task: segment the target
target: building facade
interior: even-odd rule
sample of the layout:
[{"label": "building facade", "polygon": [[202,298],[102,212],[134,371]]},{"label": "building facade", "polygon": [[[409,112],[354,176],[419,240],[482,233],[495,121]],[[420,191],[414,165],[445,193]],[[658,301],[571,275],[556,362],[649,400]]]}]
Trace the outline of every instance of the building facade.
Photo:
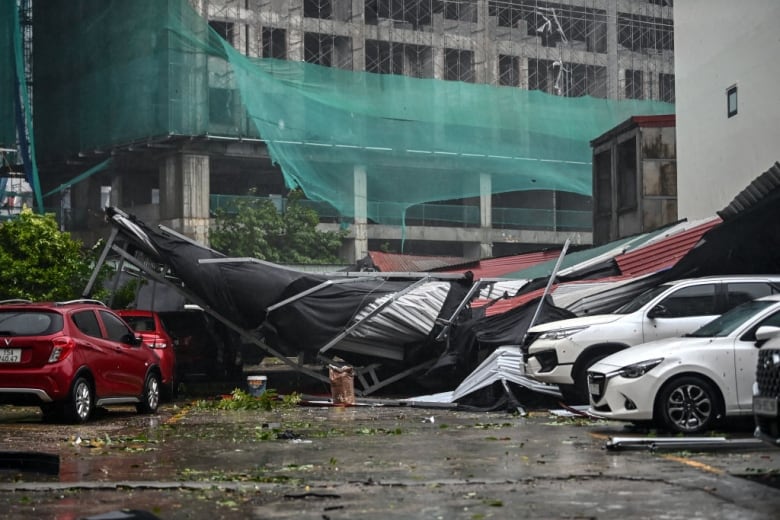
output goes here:
[{"label": "building facade", "polygon": [[[299,61],[345,70],[516,88],[572,98],[675,101],[673,18],[671,0],[563,0],[559,2],[471,0],[189,0],[195,9],[221,37],[247,57]],[[151,224],[160,223],[207,243],[211,212],[218,198],[245,195],[250,188],[261,196],[284,196],[284,180],[262,141],[240,117],[240,101],[221,82],[219,70],[211,69],[199,80],[183,79],[168,62],[168,88],[171,93],[186,87],[188,101],[208,106],[207,122],[188,120],[185,126],[203,128],[203,132],[128,139],[121,145],[89,146],[43,157],[41,169],[46,191],[68,186],[74,231],[95,229],[102,206],[107,202],[132,212]],[[515,253],[564,242],[567,237],[582,245],[591,244],[592,197],[556,191],[495,193],[488,178],[483,179],[478,196],[459,200],[432,201],[417,213],[426,215],[403,227],[379,224],[358,216],[348,222],[349,242],[343,257],[351,262],[383,247],[416,254],[446,254],[476,258]],[[45,34],[67,25],[68,14],[47,6],[34,14],[57,19],[39,26],[38,34]],[[100,171],[71,186],[70,180],[110,156],[113,160]],[[191,55],[181,67],[209,69],[209,61]],[[37,73],[34,84],[56,83],[59,77],[50,71]],[[540,216],[534,222],[502,216],[520,210]],[[83,18],[89,9],[99,10],[101,3],[84,0],[77,14]],[[41,121],[42,131],[53,137],[63,132],[49,121]],[[323,227],[344,226],[337,215],[323,219]],[[355,199],[360,198],[360,170],[355,168]],[[105,52],[115,61],[123,52],[120,45]],[[460,215],[454,219],[436,219],[437,211]],[[36,118],[53,113],[43,105]],[[72,59],[87,68],[90,59]],[[45,67],[46,59],[36,59],[36,67]],[[46,97],[42,86],[35,102]],[[79,101],[89,100],[81,91]]]},{"label": "building facade", "polygon": [[771,167],[779,160],[777,122],[780,116],[776,85],[780,75],[780,66],[775,58],[780,50],[776,27],[780,19],[780,4],[771,0],[759,0],[737,4],[724,0],[689,0],[675,5],[675,35],[677,82],[678,202],[680,218],[696,219],[708,217],[723,209],[754,179]]}]

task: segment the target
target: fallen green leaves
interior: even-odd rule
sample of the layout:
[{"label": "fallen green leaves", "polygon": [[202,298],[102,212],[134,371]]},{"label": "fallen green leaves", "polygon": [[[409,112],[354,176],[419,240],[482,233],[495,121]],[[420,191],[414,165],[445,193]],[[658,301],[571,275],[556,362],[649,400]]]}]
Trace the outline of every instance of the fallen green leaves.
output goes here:
[{"label": "fallen green leaves", "polygon": [[235,410],[262,410],[269,411],[282,408],[290,408],[298,405],[301,399],[300,394],[294,393],[287,395],[279,396],[275,390],[269,389],[259,396],[254,396],[240,389],[234,389],[230,395],[217,400],[201,400],[193,402],[193,407],[204,409]]}]

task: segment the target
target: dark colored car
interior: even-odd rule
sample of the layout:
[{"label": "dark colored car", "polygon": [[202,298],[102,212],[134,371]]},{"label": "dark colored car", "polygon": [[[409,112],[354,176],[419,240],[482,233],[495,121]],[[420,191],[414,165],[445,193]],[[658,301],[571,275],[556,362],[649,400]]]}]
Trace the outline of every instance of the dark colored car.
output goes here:
[{"label": "dark colored car", "polygon": [[163,386],[163,397],[169,399],[176,395],[178,379],[176,375],[176,350],[174,346],[174,339],[165,328],[158,313],[150,310],[128,309],[122,309],[115,312],[125,320],[141,339],[143,343],[157,354],[160,359],[160,365],[164,380],[170,382]]},{"label": "dark colored car", "polygon": [[0,302],[0,404],[41,407],[45,420],[59,419],[79,423],[88,421],[96,407],[114,405],[134,405],[139,413],[154,413],[158,408],[161,384],[168,384],[161,370],[159,356],[139,340],[124,320],[100,302],[89,300],[35,303],[16,300]]},{"label": "dark colored car", "polygon": [[241,377],[243,367],[240,348],[237,342],[236,334],[202,310],[188,309],[175,311],[159,311],[158,315],[168,333],[174,338],[176,349],[177,380],[183,383],[203,381],[228,381],[237,380]]}]

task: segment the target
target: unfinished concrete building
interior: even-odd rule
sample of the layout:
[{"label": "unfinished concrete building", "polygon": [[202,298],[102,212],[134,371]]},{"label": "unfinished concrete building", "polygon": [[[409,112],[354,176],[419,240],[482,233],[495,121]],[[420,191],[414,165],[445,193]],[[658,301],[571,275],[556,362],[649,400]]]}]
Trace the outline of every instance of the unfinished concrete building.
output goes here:
[{"label": "unfinished concrete building", "polygon": [[353,0],[196,0],[212,27],[238,49],[248,55],[309,62],[342,69],[509,86],[574,97],[653,99],[674,103],[673,31],[672,0],[564,0],[558,3],[536,0]]},{"label": "unfinished concrete building", "polygon": [[[43,191],[50,194],[47,204],[57,208],[67,194],[74,231],[100,228],[94,216],[106,202],[207,243],[211,210],[252,189],[260,196],[284,197],[293,177],[322,215],[323,226],[338,226],[350,232],[343,259],[351,262],[380,247],[416,254],[446,254],[474,258],[515,253],[571,239],[582,246],[592,243],[591,167],[589,141],[640,109],[669,114],[674,98],[672,0],[563,0],[559,2],[520,0],[168,0],[143,6],[80,0],[65,7],[34,3],[36,126]],[[191,42],[209,38],[187,21],[188,32],[170,30],[171,20],[184,20],[184,1],[239,54]],[[298,145],[310,145],[294,164],[283,161],[292,138],[270,136],[300,115],[303,122]],[[271,90],[280,94],[274,104],[301,102],[301,108],[285,107],[288,115],[262,127],[272,117],[249,106]],[[370,118],[354,120],[368,113],[382,115],[380,128],[403,121],[397,133],[404,146],[380,145]],[[616,111],[609,102],[655,102],[620,105],[622,112],[590,129],[592,135],[572,136],[595,110]],[[103,49],[85,40],[83,20],[101,15]],[[347,184],[337,186],[323,177],[313,186],[306,182],[319,174],[314,165],[328,164]],[[315,110],[333,109],[338,99],[339,116],[318,114],[325,128],[329,117],[335,122],[331,133],[314,129]],[[287,83],[280,62],[307,65],[299,81]],[[418,134],[437,138],[425,146],[407,130],[411,121],[431,124]],[[435,101],[394,113],[424,90]],[[586,151],[555,156],[562,143],[584,143]],[[137,33],[160,17],[168,24],[149,37]],[[359,81],[361,92],[383,106],[366,107],[351,90]],[[131,49],[143,49],[154,65],[142,70]],[[512,112],[519,103],[537,115],[523,119]],[[248,82],[271,75],[277,80],[271,88]],[[102,60],[113,65],[111,80],[102,77]],[[343,154],[358,147],[368,155],[347,159]],[[149,18],[130,27],[135,9]],[[80,136],[68,133],[77,113]],[[397,174],[394,190],[377,194]],[[97,77],[98,88],[75,83]],[[479,120],[482,111],[494,111],[493,119]],[[415,120],[416,114],[429,107],[432,114]],[[115,108],[122,96],[130,98],[122,109]],[[114,96],[99,101],[89,92]],[[417,191],[418,198],[393,199]],[[325,146],[340,152],[324,157]],[[62,59],[67,46],[73,59]],[[410,171],[413,185],[401,175]],[[373,143],[356,134],[373,135]],[[493,126],[497,118],[513,119]],[[305,104],[316,98],[319,108]]]}]

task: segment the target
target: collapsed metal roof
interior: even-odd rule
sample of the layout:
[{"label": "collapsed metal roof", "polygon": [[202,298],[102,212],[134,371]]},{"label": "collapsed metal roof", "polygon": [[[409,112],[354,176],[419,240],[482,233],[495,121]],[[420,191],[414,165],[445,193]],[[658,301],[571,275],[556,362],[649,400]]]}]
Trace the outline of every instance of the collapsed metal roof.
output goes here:
[{"label": "collapsed metal roof", "polygon": [[768,196],[775,192],[780,185],[780,163],[775,162],[775,164],[762,174],[751,182],[743,191],[739,193],[727,207],[716,213],[724,220],[728,220],[735,217],[740,213],[758,204]]},{"label": "collapsed metal roof", "polygon": [[[515,353],[496,349],[517,343],[533,320],[534,309],[546,309],[536,324],[578,314],[610,312],[646,289],[663,282],[686,277],[725,274],[780,274],[780,230],[774,225],[780,218],[780,163],[776,163],[716,217],[698,222],[681,222],[667,228],[565,256],[562,262],[547,260],[554,252],[548,251],[481,261],[473,265],[450,266],[453,272],[375,273],[348,272],[314,275],[251,259],[231,259],[166,229],[155,231],[113,207],[106,210],[115,227],[102,257],[104,261],[109,248],[142,270],[149,259],[158,266],[146,275],[164,283],[158,265],[165,265],[194,300],[277,357],[285,357],[277,348],[305,349],[323,356],[337,352],[348,362],[365,365],[356,372],[366,394],[407,377],[418,376],[452,385],[467,380],[468,385],[484,386],[478,374],[468,377],[475,368],[483,375],[524,381],[501,361]],[[375,368],[389,362],[390,377],[382,379]],[[114,243],[118,233],[129,246],[124,251]],[[552,298],[541,300],[545,283],[552,290]],[[477,359],[491,359],[489,366],[477,367]],[[502,272],[505,276],[491,279],[484,275]],[[321,374],[301,369],[310,376],[322,378]]]}]

